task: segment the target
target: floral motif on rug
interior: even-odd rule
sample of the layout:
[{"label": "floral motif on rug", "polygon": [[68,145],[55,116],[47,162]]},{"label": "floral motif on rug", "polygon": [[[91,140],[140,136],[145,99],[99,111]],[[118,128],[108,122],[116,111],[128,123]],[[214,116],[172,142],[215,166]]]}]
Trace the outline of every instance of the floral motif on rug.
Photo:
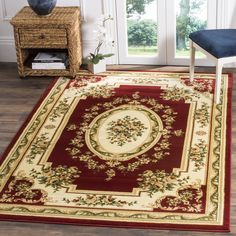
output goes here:
[{"label": "floral motif on rug", "polygon": [[0,169],[0,213],[2,219],[9,219],[46,222],[135,227],[222,231],[227,231],[229,227],[229,191],[231,116],[231,80],[223,74],[220,105],[213,104],[215,77],[208,74],[198,74],[193,83],[189,82],[188,74],[180,73],[140,72],[114,71],[99,75],[80,74],[74,79],[60,78],[53,83],[13,141],[4,155]]}]

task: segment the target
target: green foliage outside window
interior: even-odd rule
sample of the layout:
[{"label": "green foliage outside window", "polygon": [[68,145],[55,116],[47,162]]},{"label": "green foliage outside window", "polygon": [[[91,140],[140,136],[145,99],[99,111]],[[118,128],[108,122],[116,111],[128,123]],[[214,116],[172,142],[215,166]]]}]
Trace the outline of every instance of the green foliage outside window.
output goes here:
[{"label": "green foliage outside window", "polygon": [[176,41],[177,49],[180,50],[186,50],[188,46],[188,42],[189,34],[195,31],[200,30],[206,28],[206,21],[201,20],[197,17],[200,13],[199,11],[204,3],[205,0],[181,0],[180,3],[180,12],[176,19]]},{"label": "green foliage outside window", "polygon": [[157,23],[152,20],[142,20],[138,21],[130,20],[128,22],[128,45],[131,46],[152,46],[157,45]]},{"label": "green foliage outside window", "polygon": [[[145,6],[155,0],[127,0],[127,4],[128,30],[128,41],[129,47],[134,46],[138,46],[149,47],[157,45],[157,25],[155,21],[151,20],[143,20],[139,18],[135,20],[131,19],[132,14],[139,14],[140,16],[145,14]],[[180,11],[176,19],[176,40],[177,50],[187,50],[188,46],[189,33],[206,28],[206,21],[200,20],[199,14],[197,14],[206,0],[180,0]]]},{"label": "green foliage outside window", "polygon": [[126,3],[126,8],[127,16],[129,17],[133,15],[134,14],[139,14],[141,15],[145,13],[145,6],[154,1],[155,0],[127,0]]}]

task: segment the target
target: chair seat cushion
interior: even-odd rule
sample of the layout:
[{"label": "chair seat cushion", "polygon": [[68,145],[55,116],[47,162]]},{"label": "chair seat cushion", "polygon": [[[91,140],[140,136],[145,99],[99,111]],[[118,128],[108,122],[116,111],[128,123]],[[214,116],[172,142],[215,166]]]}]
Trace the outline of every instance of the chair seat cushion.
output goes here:
[{"label": "chair seat cushion", "polygon": [[197,44],[206,51],[217,58],[236,56],[236,29],[220,29],[216,30],[203,30],[192,33],[189,36],[190,39]]}]

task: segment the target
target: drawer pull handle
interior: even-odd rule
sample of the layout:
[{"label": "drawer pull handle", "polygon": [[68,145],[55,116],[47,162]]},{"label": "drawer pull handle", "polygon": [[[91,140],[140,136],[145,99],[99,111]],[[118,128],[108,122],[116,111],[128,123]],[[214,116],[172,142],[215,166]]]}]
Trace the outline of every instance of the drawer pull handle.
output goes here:
[{"label": "drawer pull handle", "polygon": [[39,37],[39,39],[45,39],[45,35],[43,34],[42,33]]}]

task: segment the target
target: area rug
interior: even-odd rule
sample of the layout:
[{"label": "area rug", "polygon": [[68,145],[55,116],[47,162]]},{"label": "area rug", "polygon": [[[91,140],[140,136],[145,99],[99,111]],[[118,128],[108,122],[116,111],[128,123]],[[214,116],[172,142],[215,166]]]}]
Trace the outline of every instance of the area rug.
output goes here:
[{"label": "area rug", "polygon": [[184,73],[138,72],[114,71],[99,75],[79,74],[75,79],[59,78],[52,83],[39,102],[4,154],[1,162],[0,173],[0,219],[8,220],[102,226],[142,228],[212,231],[229,231],[230,170],[231,142],[231,104],[232,82],[228,75],[223,75],[220,104],[213,104],[215,76],[210,74],[197,74],[193,83],[189,83],[189,75]]}]

